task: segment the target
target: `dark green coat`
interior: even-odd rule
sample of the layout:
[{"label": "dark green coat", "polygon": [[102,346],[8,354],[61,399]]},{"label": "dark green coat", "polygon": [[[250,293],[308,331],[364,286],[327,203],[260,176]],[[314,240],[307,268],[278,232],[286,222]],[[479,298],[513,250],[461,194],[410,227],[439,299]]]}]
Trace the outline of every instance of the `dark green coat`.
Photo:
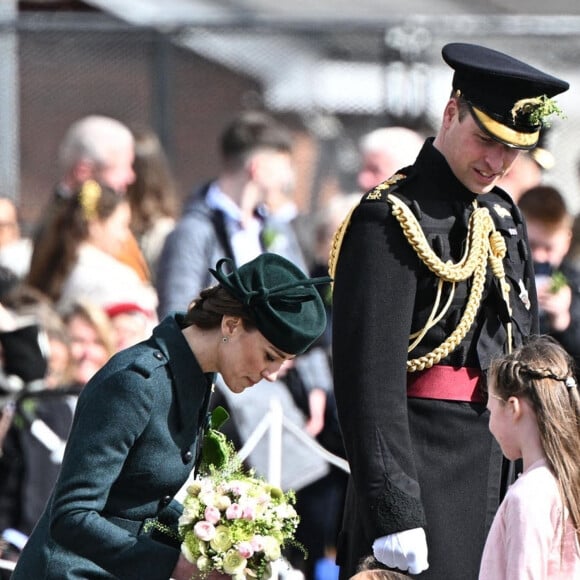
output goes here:
[{"label": "dark green coat", "polygon": [[175,526],[182,507],[172,498],[185,482],[194,466],[201,431],[205,425],[214,374],[204,374],[181,332],[178,316],[167,318],[155,329],[151,338],[114,356],[85,387],[80,396],[59,479],[43,515],[22,554],[12,578],[17,580],[118,578],[124,580],[168,579],[179,557],[179,544],[163,541],[164,536],[147,533],[143,528],[144,522],[157,517],[169,525]]},{"label": "dark green coat", "polygon": [[[405,237],[384,196],[367,196],[354,211],[340,251],[334,283],[333,306],[333,357],[336,401],[351,474],[342,532],[337,546],[342,579],[352,576],[360,559],[371,552],[373,539],[408,529],[425,527],[429,552],[429,570],[418,577],[433,580],[475,580],[487,531],[499,502],[502,474],[502,456],[488,429],[486,404],[407,397],[408,337],[413,332],[424,327],[435,301],[437,279],[420,260]],[[507,254],[503,262],[510,291],[514,342],[517,347],[529,333],[537,333],[536,297],[525,227],[512,200],[500,189],[478,196],[468,191],[456,178],[442,155],[427,141],[414,165],[403,170],[408,179],[396,183],[391,189],[412,208],[432,248],[443,261],[458,262],[465,247],[468,220],[475,200],[489,208],[496,227],[506,242]],[[491,357],[504,351],[506,334],[502,322],[503,311],[497,287],[488,270],[482,301],[472,328],[462,342],[441,364],[486,370]],[[444,316],[431,328],[411,357],[423,356],[442,343],[457,326],[465,306],[470,283],[457,283],[453,302]],[[446,304],[447,294],[441,298],[441,305]]]}]

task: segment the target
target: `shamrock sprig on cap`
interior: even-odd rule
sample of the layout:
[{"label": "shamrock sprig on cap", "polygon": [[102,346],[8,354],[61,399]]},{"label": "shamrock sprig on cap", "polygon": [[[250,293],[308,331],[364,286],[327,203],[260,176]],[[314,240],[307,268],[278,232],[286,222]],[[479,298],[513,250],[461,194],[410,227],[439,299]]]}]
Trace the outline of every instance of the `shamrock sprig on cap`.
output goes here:
[{"label": "shamrock sprig on cap", "polygon": [[538,97],[521,99],[515,103],[511,110],[511,114],[514,122],[518,116],[527,117],[527,122],[531,125],[542,125],[546,127],[551,126],[547,118],[554,114],[561,118],[565,118],[564,114],[554,99],[550,98],[544,95]]}]

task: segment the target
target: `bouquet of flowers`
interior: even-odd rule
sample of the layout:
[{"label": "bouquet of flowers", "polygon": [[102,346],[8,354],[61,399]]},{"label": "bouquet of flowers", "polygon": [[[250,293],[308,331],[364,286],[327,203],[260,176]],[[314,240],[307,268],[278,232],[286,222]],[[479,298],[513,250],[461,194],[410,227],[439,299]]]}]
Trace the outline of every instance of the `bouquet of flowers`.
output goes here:
[{"label": "bouquet of flowers", "polygon": [[271,576],[271,563],[281,557],[282,549],[287,543],[295,545],[294,535],[300,519],[293,506],[295,499],[293,492],[285,492],[251,473],[244,473],[231,445],[215,426],[223,422],[224,410],[218,407],[212,415],[202,449],[202,460],[199,474],[187,489],[183,513],[179,521],[182,553],[190,562],[194,563],[203,575],[215,571],[231,575],[235,580],[260,579]]}]

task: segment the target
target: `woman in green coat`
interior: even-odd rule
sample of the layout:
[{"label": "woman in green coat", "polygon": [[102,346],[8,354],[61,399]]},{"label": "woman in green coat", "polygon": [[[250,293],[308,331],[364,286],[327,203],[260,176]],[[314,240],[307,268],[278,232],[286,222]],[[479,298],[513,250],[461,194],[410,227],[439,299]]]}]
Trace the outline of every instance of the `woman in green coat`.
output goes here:
[{"label": "woman in green coat", "polygon": [[[186,312],[164,318],[149,339],[114,356],[84,388],[80,396],[59,478],[42,516],[23,551],[11,579],[16,580],[68,579],[189,580],[198,570],[180,554],[180,546],[147,523],[156,520],[175,529],[182,506],[173,499],[196,465],[216,373],[220,373],[228,387],[237,394],[262,379],[274,381],[282,364],[308,348],[324,330],[326,322],[323,303],[314,285],[329,279],[309,279],[295,265],[276,254],[264,254],[237,269],[229,259],[220,260],[212,274],[220,284],[203,291]],[[227,263],[232,271],[223,271]]]}]

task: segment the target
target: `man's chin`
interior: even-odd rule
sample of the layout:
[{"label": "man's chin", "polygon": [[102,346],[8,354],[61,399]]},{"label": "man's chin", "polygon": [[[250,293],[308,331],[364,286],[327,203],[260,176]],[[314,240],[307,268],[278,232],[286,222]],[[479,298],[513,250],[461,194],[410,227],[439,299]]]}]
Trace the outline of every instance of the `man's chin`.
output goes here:
[{"label": "man's chin", "polygon": [[483,195],[488,193],[492,191],[497,184],[495,181],[493,184],[491,184],[484,186],[479,186],[473,189],[472,191],[477,195]]}]

